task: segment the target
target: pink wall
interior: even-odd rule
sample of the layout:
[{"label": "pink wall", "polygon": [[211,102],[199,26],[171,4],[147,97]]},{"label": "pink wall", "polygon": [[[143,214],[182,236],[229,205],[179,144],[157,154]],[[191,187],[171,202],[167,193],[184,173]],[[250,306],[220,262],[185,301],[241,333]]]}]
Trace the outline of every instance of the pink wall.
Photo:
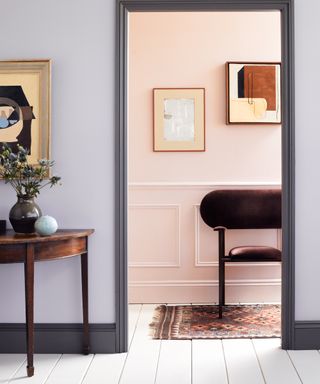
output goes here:
[{"label": "pink wall", "polygon": [[[219,188],[244,188],[279,187],[281,180],[281,129],[280,125],[234,126],[225,124],[225,61],[281,61],[280,14],[276,12],[245,13],[130,13],[129,46],[129,264],[129,301],[135,302],[214,302],[217,298],[218,266],[217,239],[210,229],[204,225],[199,215],[199,204],[203,196],[211,190]],[[173,153],[152,152],[153,115],[152,89],[159,87],[206,87],[206,152]],[[227,285],[226,302],[276,302],[280,300],[280,263],[233,265],[226,272]],[[238,231],[228,236],[227,247],[245,244],[264,244],[281,248],[281,234],[275,230],[263,231]]]},{"label": "pink wall", "polygon": [[[280,181],[281,143],[281,130],[279,126],[225,126],[225,61],[281,61],[280,12],[251,12],[235,13],[231,12],[189,13],[146,13],[130,13],[129,78],[130,83],[129,94],[129,169],[130,181],[232,181],[236,180],[253,181]],[[206,87],[206,134],[207,150],[203,153],[153,153],[152,148],[152,89],[158,87]]]}]

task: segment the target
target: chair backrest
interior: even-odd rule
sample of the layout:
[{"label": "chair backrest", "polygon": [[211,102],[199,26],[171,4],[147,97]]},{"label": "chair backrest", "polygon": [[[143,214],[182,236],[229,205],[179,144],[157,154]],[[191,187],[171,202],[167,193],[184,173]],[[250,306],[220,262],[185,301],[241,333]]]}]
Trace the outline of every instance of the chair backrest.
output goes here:
[{"label": "chair backrest", "polygon": [[203,199],[200,206],[201,217],[207,225],[213,228],[221,226],[231,229],[240,229],[281,228],[281,190],[218,190],[208,193]]}]

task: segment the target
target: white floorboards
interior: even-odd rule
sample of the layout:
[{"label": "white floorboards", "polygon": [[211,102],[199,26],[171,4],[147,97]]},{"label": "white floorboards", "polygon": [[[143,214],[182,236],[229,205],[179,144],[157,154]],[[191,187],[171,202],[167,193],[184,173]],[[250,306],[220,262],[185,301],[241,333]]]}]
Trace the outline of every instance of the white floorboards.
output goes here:
[{"label": "white floorboards", "polygon": [[149,336],[149,324],[153,318],[154,305],[143,305],[138,318],[134,334],[121,376],[120,381],[121,384],[151,384],[155,383],[157,369],[160,350],[161,341],[157,340],[152,340]]},{"label": "white floorboards", "polygon": [[320,383],[320,353],[317,351],[289,351],[289,355],[296,369],[303,384],[316,384]]},{"label": "white floorboards", "polygon": [[161,346],[156,379],[156,384],[178,383],[191,384],[192,380],[191,363],[191,341],[187,340],[180,340],[179,342],[171,340],[164,340],[161,342]]},{"label": "white floorboards", "polygon": [[123,353],[121,354],[100,354],[95,356],[86,375],[84,379],[83,384],[97,384],[99,383],[118,384],[120,379],[121,372],[124,365],[127,354]]},{"label": "white floorboards", "polygon": [[9,382],[11,384],[15,383],[24,384],[41,384],[45,382],[49,377],[55,367],[61,358],[61,355],[45,354],[36,354],[34,357],[34,364],[37,368],[37,374],[31,378],[26,377],[26,364],[23,364],[13,377]]},{"label": "white floorboards", "polygon": [[15,355],[10,354],[6,355],[7,354],[0,354],[0,383],[7,383],[9,379],[11,379],[19,369],[25,362],[26,360],[26,356],[22,354],[13,354]]},{"label": "white floorboards", "polygon": [[228,340],[222,340],[223,347],[224,351],[227,370],[230,383],[237,384],[263,384],[264,380],[256,354],[250,339],[230,339]]},{"label": "white floorboards", "polygon": [[[64,354],[60,359],[48,378],[44,383],[49,384],[81,384],[86,374],[93,359],[94,355],[90,355],[84,356],[85,355],[80,355]],[[36,365],[34,369],[38,369]]]},{"label": "white floorboards", "polygon": [[154,305],[131,305],[130,309],[129,328],[129,352],[125,354],[103,355],[35,355],[35,376],[31,378],[26,378],[26,356],[22,354],[0,354],[0,384],[16,383],[23,384],[261,384],[320,384],[320,351],[281,351],[279,339],[192,340],[164,341],[152,340],[149,335],[149,324],[152,320]]},{"label": "white floorboards", "polygon": [[288,353],[280,348],[280,339],[253,339],[252,341],[266,382],[272,384],[281,384],[285,383],[296,384],[300,384],[301,382],[296,370],[292,364],[288,355]]},{"label": "white floorboards", "polygon": [[212,384],[214,379],[214,384],[228,384],[228,379],[223,350],[222,341],[220,340],[192,340],[192,370],[193,384]]}]

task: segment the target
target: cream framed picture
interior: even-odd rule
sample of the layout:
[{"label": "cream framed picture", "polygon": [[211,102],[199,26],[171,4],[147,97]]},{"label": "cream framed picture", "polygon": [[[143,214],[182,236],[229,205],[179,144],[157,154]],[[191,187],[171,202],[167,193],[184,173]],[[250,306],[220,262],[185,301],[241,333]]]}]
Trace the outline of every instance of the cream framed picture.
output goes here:
[{"label": "cream framed picture", "polygon": [[281,124],[281,116],[282,112],[281,103],[281,63],[277,62],[226,62],[226,79],[227,111],[227,124]]},{"label": "cream framed picture", "polygon": [[11,148],[13,152],[16,152],[18,144],[28,150],[28,160],[30,164],[36,164],[38,160],[43,158],[50,159],[50,98],[51,64],[49,59],[44,60],[0,61],[0,147],[3,143],[7,143]]},{"label": "cream framed picture", "polygon": [[154,118],[154,131],[153,150],[156,152],[166,152],[170,151],[174,152],[193,151],[205,151],[205,88],[153,88]]}]

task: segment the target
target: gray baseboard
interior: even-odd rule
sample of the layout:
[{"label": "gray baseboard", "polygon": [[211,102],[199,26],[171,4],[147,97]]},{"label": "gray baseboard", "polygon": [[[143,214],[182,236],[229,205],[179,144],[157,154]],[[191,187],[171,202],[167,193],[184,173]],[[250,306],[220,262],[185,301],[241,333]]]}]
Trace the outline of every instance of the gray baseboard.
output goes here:
[{"label": "gray baseboard", "polygon": [[[82,324],[35,324],[35,353],[82,353]],[[91,353],[116,353],[116,329],[115,324],[90,324],[90,335]],[[26,349],[25,324],[3,324],[0,324],[0,353],[25,353]]]},{"label": "gray baseboard", "polygon": [[295,321],[294,332],[294,349],[302,350],[315,349],[320,349],[320,321]]}]

